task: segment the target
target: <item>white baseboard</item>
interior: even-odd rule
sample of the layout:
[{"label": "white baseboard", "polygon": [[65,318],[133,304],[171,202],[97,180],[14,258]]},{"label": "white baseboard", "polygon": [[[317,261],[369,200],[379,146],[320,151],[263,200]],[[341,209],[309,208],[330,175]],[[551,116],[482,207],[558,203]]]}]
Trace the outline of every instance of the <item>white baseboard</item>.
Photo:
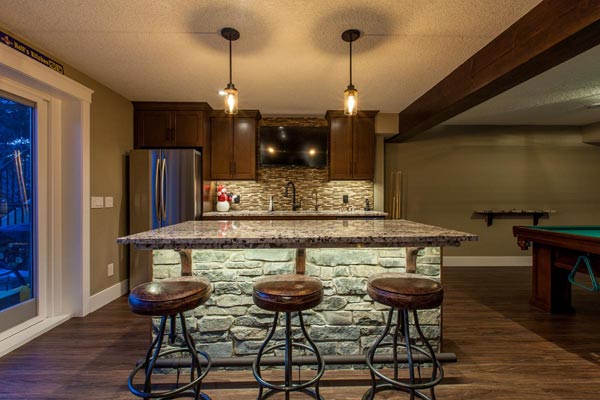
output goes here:
[{"label": "white baseboard", "polygon": [[127,293],[129,289],[129,283],[128,278],[90,297],[89,302],[89,312],[91,313],[97,310],[121,296]]},{"label": "white baseboard", "polygon": [[528,256],[445,256],[443,259],[443,267],[451,266],[480,267],[505,266],[515,266],[524,267],[532,265],[532,257]]},{"label": "white baseboard", "polygon": [[61,324],[71,318],[70,314],[61,316],[43,319],[43,320],[13,334],[0,341],[0,357],[5,355]]}]

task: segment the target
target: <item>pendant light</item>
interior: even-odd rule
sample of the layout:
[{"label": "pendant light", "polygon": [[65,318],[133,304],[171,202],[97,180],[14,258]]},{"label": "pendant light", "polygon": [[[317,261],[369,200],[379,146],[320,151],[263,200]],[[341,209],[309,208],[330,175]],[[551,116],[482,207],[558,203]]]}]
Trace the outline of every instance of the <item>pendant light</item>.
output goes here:
[{"label": "pendant light", "polygon": [[347,88],[344,92],[344,114],[351,116],[357,114],[358,96],[358,92],[352,83],[352,43],[358,39],[359,39],[361,34],[359,30],[355,29],[350,29],[342,32],[342,38],[344,41],[349,43],[349,69],[350,73],[349,76],[350,80],[349,84]]},{"label": "pendant light", "polygon": [[221,36],[229,41],[229,82],[224,90],[224,110],[226,114],[238,114],[238,91],[232,81],[232,41],[239,40],[240,34],[235,28],[226,27],[221,30]]}]

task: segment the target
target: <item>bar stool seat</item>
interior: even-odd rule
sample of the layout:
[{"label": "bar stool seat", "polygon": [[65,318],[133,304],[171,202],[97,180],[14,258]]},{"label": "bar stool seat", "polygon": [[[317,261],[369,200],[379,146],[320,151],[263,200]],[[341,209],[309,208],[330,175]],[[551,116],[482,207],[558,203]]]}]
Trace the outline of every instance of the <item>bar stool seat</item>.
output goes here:
[{"label": "bar stool seat", "polygon": [[[325,370],[325,364],[315,344],[308,335],[303,320],[302,311],[313,308],[322,302],[324,290],[321,281],[313,277],[296,274],[267,276],[256,281],[253,288],[253,301],[258,307],[275,313],[272,327],[260,348],[252,367],[254,376],[259,384],[258,400],[266,399],[278,392],[285,392],[285,399],[289,399],[290,392],[300,391],[318,400],[322,400],[319,390],[319,382]],[[292,382],[292,369],[293,365],[292,352],[294,348],[310,352],[314,354],[318,365],[316,374],[312,379],[302,382]],[[264,380],[261,375],[261,362],[264,352],[268,353],[280,349],[284,349],[284,384],[277,384]],[[285,313],[285,332],[284,343],[268,346],[276,331],[280,312]],[[300,329],[307,343],[302,343],[293,339],[291,326],[292,318],[292,312],[297,312]],[[308,389],[314,385],[315,390]],[[263,394],[265,388],[270,389]]]},{"label": "bar stool seat", "polygon": [[282,275],[265,277],[260,279],[254,284],[253,293],[253,299],[255,304],[264,310],[276,312],[283,312],[302,311],[310,309],[321,303],[323,298],[323,288],[322,283],[317,279],[306,275],[290,274],[288,275]]},{"label": "bar stool seat", "polygon": [[[210,298],[212,289],[209,281],[205,278],[189,276],[184,276],[153,282],[148,282],[137,286],[131,290],[129,297],[129,304],[131,311],[137,314],[149,316],[160,316],[161,320],[157,335],[147,352],[145,360],[134,368],[129,377],[128,384],[130,391],[135,395],[144,399],[153,398],[168,399],[180,397],[192,389],[195,399],[211,400],[208,396],[201,392],[201,383],[209,371],[211,364],[210,356],[204,352],[197,350],[193,340],[187,328],[184,312],[192,310],[203,304]],[[190,382],[169,391],[156,392],[152,390],[152,375],[158,359],[176,353],[189,353],[191,357]],[[184,345],[161,352],[165,335],[167,320],[171,319],[170,330],[168,336],[170,344],[174,344],[177,336],[176,321],[179,316]],[[143,389],[137,388],[133,381],[137,373],[143,369],[145,376]],[[199,355],[206,359],[206,368],[202,371]]]},{"label": "bar stool seat", "polygon": [[130,292],[129,299],[130,310],[136,314],[153,316],[174,315],[183,312],[191,310],[203,304],[210,298],[211,292],[211,288],[210,283],[207,279],[199,277],[178,277],[155,282],[150,282],[139,285]]},{"label": "bar stool seat", "polygon": [[[411,399],[418,398],[424,400],[435,400],[434,387],[443,380],[443,370],[433,348],[428,341],[419,325],[418,310],[437,308],[442,305],[444,293],[442,286],[438,281],[413,273],[382,273],[372,276],[367,282],[367,292],[374,301],[391,307],[387,319],[386,325],[382,333],[367,352],[366,362],[371,374],[372,386],[363,396],[363,400],[372,400],[377,392],[388,390],[397,390],[409,393]],[[391,345],[393,354],[393,377],[386,376],[374,366],[374,358],[377,351],[383,347]],[[422,378],[420,363],[416,365],[418,376],[415,376],[415,364],[413,357],[414,353],[422,355],[426,362],[432,364],[433,369],[430,378]],[[399,364],[397,354],[399,348],[406,350],[408,367],[408,381],[399,379]],[[410,313],[412,317],[414,330],[425,348],[420,347],[415,345],[415,338],[411,338]],[[392,334],[393,316],[397,312],[395,327]],[[383,341],[389,333],[392,337],[391,343]],[[430,397],[424,393],[425,388],[430,390]],[[376,378],[380,379],[383,383],[377,383]],[[399,337],[403,339],[400,343]]]},{"label": "bar stool seat", "polygon": [[436,308],[442,304],[443,300],[443,289],[441,284],[435,280],[414,274],[404,273],[381,273],[373,276],[368,280],[367,287],[367,292],[372,299],[377,302],[394,308],[415,310]]}]

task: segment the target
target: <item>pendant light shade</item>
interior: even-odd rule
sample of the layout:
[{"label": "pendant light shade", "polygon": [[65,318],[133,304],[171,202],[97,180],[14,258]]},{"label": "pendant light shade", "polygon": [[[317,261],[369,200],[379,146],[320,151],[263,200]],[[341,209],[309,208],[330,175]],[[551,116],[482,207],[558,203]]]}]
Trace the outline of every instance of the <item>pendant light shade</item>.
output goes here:
[{"label": "pendant light shade", "polygon": [[224,110],[226,114],[238,114],[238,91],[232,81],[232,41],[235,41],[239,39],[240,35],[236,29],[227,27],[221,30],[221,36],[229,41],[229,82],[224,90]]},{"label": "pendant light shade", "polygon": [[357,113],[358,96],[358,92],[353,85],[349,85],[344,92],[344,115],[356,115]]},{"label": "pendant light shade", "polygon": [[358,91],[352,83],[352,43],[358,39],[361,35],[359,30],[355,29],[351,29],[343,32],[342,37],[343,40],[349,43],[349,84],[347,88],[344,92],[344,114],[350,116],[357,115],[358,105]]},{"label": "pendant light shade", "polygon": [[238,114],[238,91],[233,84],[229,84],[224,90],[225,94],[224,103],[224,110],[226,114]]}]

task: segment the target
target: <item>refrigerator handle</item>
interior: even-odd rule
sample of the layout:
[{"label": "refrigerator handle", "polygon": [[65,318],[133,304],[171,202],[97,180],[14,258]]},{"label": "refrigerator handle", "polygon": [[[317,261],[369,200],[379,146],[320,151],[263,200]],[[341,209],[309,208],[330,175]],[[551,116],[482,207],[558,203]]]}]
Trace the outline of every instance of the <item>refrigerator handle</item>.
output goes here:
[{"label": "refrigerator handle", "polygon": [[162,220],[160,212],[160,206],[161,208],[160,199],[160,190],[161,185],[160,172],[161,159],[157,158],[156,162],[155,173],[155,181],[154,200],[155,212],[157,220],[160,221]]},{"label": "refrigerator handle", "polygon": [[166,171],[167,165],[166,158],[163,158],[162,165],[161,189],[161,199],[162,215],[162,219],[166,222],[167,217],[166,212],[167,208],[166,199],[166,193],[165,193],[167,189],[166,180]]}]

